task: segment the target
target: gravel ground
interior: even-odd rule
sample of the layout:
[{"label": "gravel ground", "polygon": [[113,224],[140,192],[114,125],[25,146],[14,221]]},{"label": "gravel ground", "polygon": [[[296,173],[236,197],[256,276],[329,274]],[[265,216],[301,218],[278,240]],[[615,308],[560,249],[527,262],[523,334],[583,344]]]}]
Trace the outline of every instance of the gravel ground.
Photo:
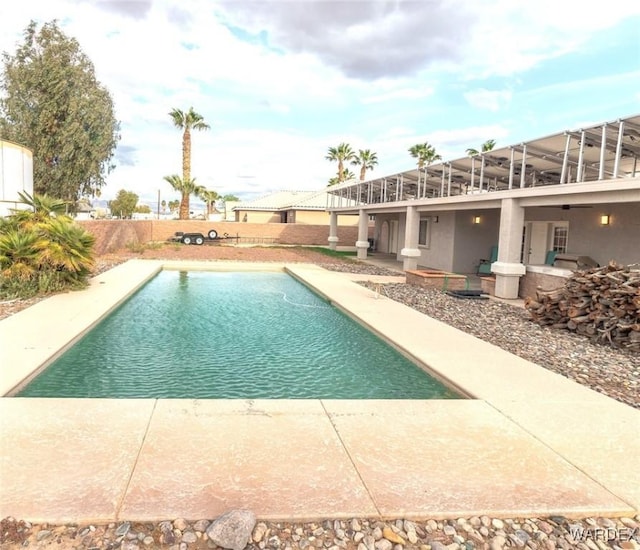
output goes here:
[{"label": "gravel ground", "polygon": [[[601,550],[607,548],[640,550],[640,518],[599,518],[568,519],[563,517],[498,519],[483,516],[446,520],[407,521],[402,519],[384,522],[363,518],[306,523],[285,523],[261,522],[255,526],[248,550],[438,550],[496,550],[508,548]],[[640,409],[640,357],[636,354],[595,345],[573,334],[540,327],[529,320],[526,310],[491,300],[464,300],[404,284],[385,284],[382,291],[389,297],[632,406]],[[0,549],[33,548],[123,550],[140,550],[155,548],[181,550],[217,548],[205,533],[210,520],[187,521],[183,519],[153,523],[70,524],[66,525],[33,524],[12,518],[4,518],[0,527]],[[295,262],[311,262],[336,271],[382,275],[398,275],[391,271],[355,261],[332,258],[314,251],[297,248],[260,248],[202,247],[169,245],[158,249],[148,249],[139,254],[126,251],[98,258],[95,275],[131,258]],[[0,320],[35,303],[38,299],[0,303]]]},{"label": "gravel ground", "polygon": [[[499,550],[505,548],[598,550],[607,548],[622,549],[640,549],[640,515],[633,518],[589,518],[575,520],[562,517],[501,519],[482,516],[441,521],[432,520],[420,521],[397,520],[385,522],[361,518],[346,520],[328,520],[312,523],[258,522],[252,530],[246,549],[251,550],[423,550]],[[5,549],[27,548],[126,550],[139,550],[158,548],[174,550],[217,549],[206,533],[211,521],[204,519],[191,522],[181,518],[171,521],[144,524],[125,522],[102,525],[34,525],[6,517],[1,523],[0,546]]]},{"label": "gravel ground", "polygon": [[[532,322],[526,310],[499,301],[455,298],[437,290],[425,289],[406,284],[384,284],[383,290],[384,295],[517,355],[636,408],[640,408],[640,354],[594,344],[584,337],[573,333],[540,326]],[[373,288],[369,282],[363,285]]]}]

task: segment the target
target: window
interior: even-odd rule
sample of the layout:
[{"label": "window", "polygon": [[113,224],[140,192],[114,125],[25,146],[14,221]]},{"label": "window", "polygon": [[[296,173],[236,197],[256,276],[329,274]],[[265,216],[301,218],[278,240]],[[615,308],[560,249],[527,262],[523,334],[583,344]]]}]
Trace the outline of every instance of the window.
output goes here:
[{"label": "window", "polygon": [[552,250],[559,253],[567,253],[568,230],[568,226],[557,226],[557,225],[553,227],[553,231]]},{"label": "window", "polygon": [[430,235],[430,231],[429,218],[421,218],[420,221],[419,226],[418,241],[418,245],[425,247],[429,246]]}]

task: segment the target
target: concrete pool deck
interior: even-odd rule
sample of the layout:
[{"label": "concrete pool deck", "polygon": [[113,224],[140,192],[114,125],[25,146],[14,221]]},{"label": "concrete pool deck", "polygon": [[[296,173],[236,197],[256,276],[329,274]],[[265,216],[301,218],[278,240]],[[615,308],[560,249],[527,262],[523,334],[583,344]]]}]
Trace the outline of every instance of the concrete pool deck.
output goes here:
[{"label": "concrete pool deck", "polygon": [[[640,412],[364,288],[353,280],[394,280],[370,276],[331,272],[313,265],[290,264],[288,271],[444,380],[473,399],[428,401],[67,399],[0,398],[0,515],[53,523],[68,522],[213,518],[232,508],[251,508],[260,519],[312,520],[327,517],[437,518],[482,515],[514,517],[560,514],[568,517],[633,515],[640,512]],[[96,277],[86,291],[54,296],[0,322],[0,395],[5,395],[164,267],[198,269],[283,269],[283,265],[228,262],[183,263],[135,260]]]}]

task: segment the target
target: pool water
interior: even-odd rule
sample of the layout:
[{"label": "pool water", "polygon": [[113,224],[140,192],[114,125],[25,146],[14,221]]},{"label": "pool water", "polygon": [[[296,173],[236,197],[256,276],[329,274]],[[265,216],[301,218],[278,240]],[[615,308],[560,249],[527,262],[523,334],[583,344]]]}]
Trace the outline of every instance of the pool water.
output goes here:
[{"label": "pool water", "polygon": [[163,271],[62,355],[22,390],[17,396],[131,398],[263,398],[392,399],[460,398],[455,393],[431,377],[387,344],[285,273]]}]

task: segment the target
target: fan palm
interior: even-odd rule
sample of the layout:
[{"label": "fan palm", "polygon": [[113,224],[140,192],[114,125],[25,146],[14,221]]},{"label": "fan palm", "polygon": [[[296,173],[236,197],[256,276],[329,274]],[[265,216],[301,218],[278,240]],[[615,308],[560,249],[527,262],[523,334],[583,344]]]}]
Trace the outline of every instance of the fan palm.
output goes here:
[{"label": "fan palm", "polygon": [[221,198],[219,194],[215,191],[202,188],[198,195],[200,199],[204,201],[206,205],[207,209],[207,218],[208,220],[211,213],[212,206],[214,206],[216,201]]},{"label": "fan palm", "polygon": [[344,172],[345,171],[344,164],[354,159],[356,155],[350,145],[346,143],[342,143],[335,147],[330,147],[325,158],[330,161],[338,161],[338,181],[343,183],[346,179]]},{"label": "fan palm", "polygon": [[181,198],[179,210],[179,219],[184,220],[189,218],[189,199],[191,194],[199,195],[204,189],[203,187],[196,184],[195,179],[183,180],[179,175],[175,174],[170,176],[165,176],[164,179],[166,181],[171,185],[173,189],[181,193]]},{"label": "fan palm", "polygon": [[[195,130],[202,131],[210,128],[201,115],[196,113],[191,106],[188,111],[184,112],[178,109],[173,109],[169,114],[172,118],[174,125],[183,131],[182,148],[182,182],[191,182],[191,130]],[[180,219],[188,219],[189,207],[189,194],[186,197],[186,208],[181,202],[180,215]],[[186,211],[186,217],[182,216]]]},{"label": "fan palm", "polygon": [[442,158],[438,153],[437,155],[435,148],[427,142],[413,145],[408,150],[412,157],[416,158],[418,161],[418,169],[424,168],[425,164],[428,165]]},{"label": "fan palm", "polygon": [[491,139],[484,142],[481,147],[481,151],[471,148],[466,149],[467,155],[471,157],[478,155],[482,152],[486,152],[491,151],[495,147],[496,141]]},{"label": "fan palm", "polygon": [[360,165],[360,181],[364,181],[366,172],[368,170],[372,170],[378,163],[377,154],[369,150],[370,149],[364,150],[360,149],[358,155],[354,157],[350,164],[355,165]]}]

